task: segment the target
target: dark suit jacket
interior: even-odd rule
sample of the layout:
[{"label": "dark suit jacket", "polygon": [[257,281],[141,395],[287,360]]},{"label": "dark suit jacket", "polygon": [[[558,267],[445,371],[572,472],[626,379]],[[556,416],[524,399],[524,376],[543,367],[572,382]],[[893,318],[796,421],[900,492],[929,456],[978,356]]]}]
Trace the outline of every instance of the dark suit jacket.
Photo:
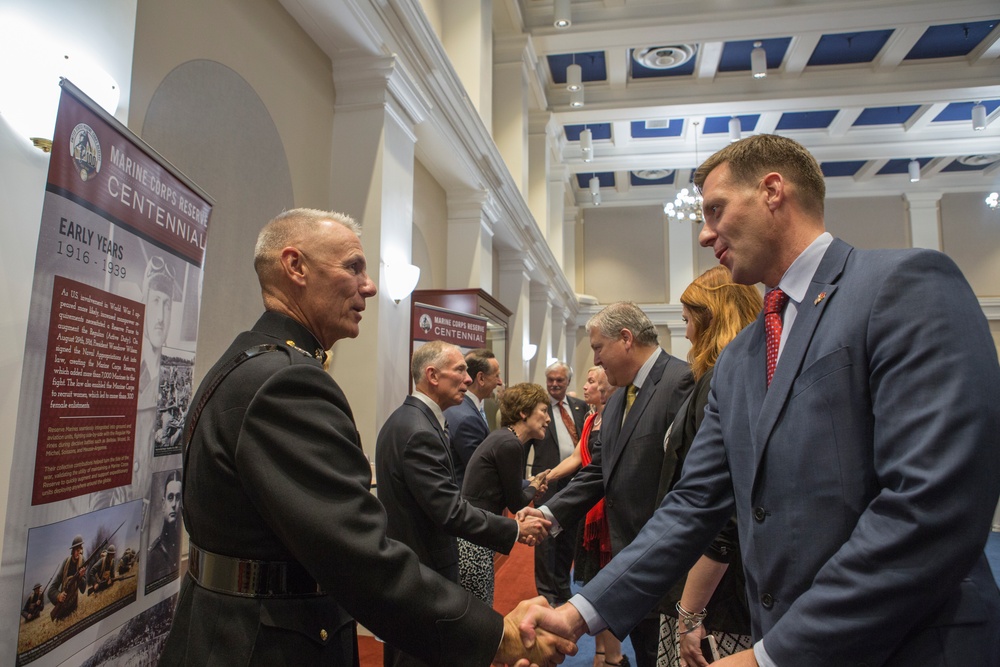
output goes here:
[{"label": "dark suit jacket", "polygon": [[[242,333],[207,377],[210,381],[219,366],[257,344],[276,343],[282,350],[259,355],[238,366],[218,387],[202,414],[185,460],[183,516],[193,543],[211,552],[246,559],[299,561],[329,594],[324,596],[291,598],[245,598],[212,592],[185,578],[160,665],[356,665],[357,654],[353,616],[381,637],[435,664],[490,664],[502,636],[502,618],[465,591],[420,564],[416,555],[401,543],[388,539],[384,509],[370,492],[371,475],[345,396],[318,360],[285,346],[287,339],[310,351],[319,346],[311,334],[295,321],[275,313],[265,313],[250,332]],[[197,406],[206,387],[204,382],[191,403]]]},{"label": "dark suit jacket", "polygon": [[655,509],[655,500],[664,453],[663,442],[667,429],[693,387],[693,379],[687,363],[661,351],[623,424],[626,391],[616,391],[607,401],[591,464],[580,470],[566,488],[545,504],[552,512],[561,526],[568,526],[579,520],[603,496],[610,530],[613,553],[617,553],[629,544]]},{"label": "dark suit jacket", "polygon": [[444,413],[449,430],[451,448],[458,486],[462,487],[467,466],[477,448],[490,433],[490,429],[470,397],[466,395],[461,404],[447,409]]},{"label": "dark suit jacket", "polygon": [[[562,419],[558,411],[553,409],[550,398],[549,412],[550,422],[546,430],[545,437],[539,440],[529,440],[524,446],[525,461],[534,446],[534,457],[531,467],[531,475],[537,474],[545,470],[553,468],[564,459],[560,455],[556,425],[556,421]],[[576,426],[578,436],[582,432],[584,423],[589,412],[589,407],[585,401],[567,395],[566,400],[569,406],[569,412]],[[544,495],[536,499],[536,505],[540,505],[569,483],[570,477],[566,477],[553,483]]]},{"label": "dark suit jacket", "polygon": [[388,517],[388,535],[405,543],[417,553],[421,562],[454,581],[458,582],[458,558],[456,536],[502,553],[509,553],[517,539],[518,529],[515,521],[476,508],[463,499],[455,478],[451,455],[439,423],[431,409],[413,396],[408,396],[400,407],[392,413],[379,432],[376,447],[376,469],[379,497],[386,509]]},{"label": "dark suit jacket", "polygon": [[1000,373],[995,346],[978,302],[956,265],[943,254],[925,250],[859,251],[835,239],[816,271],[787,340],[770,388],[766,388],[764,328],[760,318],[727,346],[717,362],[706,416],[685,462],[683,476],[636,540],[581,592],[619,635],[628,631],[694,560],[736,508],[754,634],[778,665],[970,665],[982,667],[1000,665],[1000,595],[982,553],[1000,488]]}]

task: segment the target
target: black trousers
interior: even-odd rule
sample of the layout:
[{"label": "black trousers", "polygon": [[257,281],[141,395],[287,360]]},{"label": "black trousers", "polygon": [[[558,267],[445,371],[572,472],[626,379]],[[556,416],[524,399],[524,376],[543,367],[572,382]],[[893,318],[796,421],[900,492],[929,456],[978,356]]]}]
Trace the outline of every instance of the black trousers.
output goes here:
[{"label": "black trousers", "polygon": [[554,606],[563,603],[571,597],[570,574],[578,538],[580,522],[563,528],[559,535],[544,540],[534,548],[534,567],[536,587],[539,595],[543,596]]},{"label": "black trousers", "polygon": [[659,645],[659,635],[660,627],[658,614],[656,618],[648,617],[643,619],[632,631],[629,635],[636,657],[636,667],[656,667],[657,656]]}]

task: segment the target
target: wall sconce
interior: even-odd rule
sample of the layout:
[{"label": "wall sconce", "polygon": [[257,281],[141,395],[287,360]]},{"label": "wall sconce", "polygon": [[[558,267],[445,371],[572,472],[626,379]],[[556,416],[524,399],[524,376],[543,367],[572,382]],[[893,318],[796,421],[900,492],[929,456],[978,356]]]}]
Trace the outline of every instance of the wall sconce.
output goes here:
[{"label": "wall sconce", "polygon": [[908,170],[909,178],[910,182],[916,182],[920,181],[921,175],[921,168],[919,162],[915,159],[911,159],[908,164]]},{"label": "wall sconce", "polygon": [[16,133],[29,139],[38,147],[47,153],[51,148],[51,142],[61,89],[59,85],[60,78],[67,78],[109,113],[114,114],[118,106],[120,95],[120,88],[115,80],[85,53],[71,50],[51,36],[15,16],[4,16],[4,38],[0,42],[0,62],[7,63],[0,71],[0,114],[12,127]]},{"label": "wall sconce", "polygon": [[401,263],[384,264],[384,278],[386,293],[396,304],[410,295],[415,288],[420,276],[420,268],[412,264],[399,262]]},{"label": "wall sconce", "polygon": [[732,116],[728,122],[729,139],[731,143],[741,140],[741,122],[738,117]]},{"label": "wall sconce", "polygon": [[537,345],[530,343],[524,343],[522,351],[523,360],[527,362],[532,360],[537,352]]},{"label": "wall sconce", "polygon": [[554,0],[554,27],[558,29],[564,29],[568,28],[572,25],[570,0]]},{"label": "wall sconce", "polygon": [[985,202],[992,210],[996,211],[1000,210],[1000,193],[996,192],[992,192],[985,200]]},{"label": "wall sconce", "polygon": [[584,162],[591,162],[593,158],[593,145],[592,132],[588,127],[580,133],[580,146]]},{"label": "wall sconce", "polygon": [[762,42],[756,41],[751,52],[751,65],[753,78],[759,79],[767,77],[767,66],[766,53],[762,46]]},{"label": "wall sconce", "polygon": [[986,108],[981,102],[977,102],[972,108],[972,122],[973,130],[978,131],[985,130],[987,124],[986,117]]}]

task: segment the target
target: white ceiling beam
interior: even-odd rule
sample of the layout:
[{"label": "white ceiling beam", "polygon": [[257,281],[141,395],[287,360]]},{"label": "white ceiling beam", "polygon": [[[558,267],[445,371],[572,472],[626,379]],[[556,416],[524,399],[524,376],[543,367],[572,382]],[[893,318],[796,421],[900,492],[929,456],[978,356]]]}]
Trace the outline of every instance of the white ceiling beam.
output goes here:
[{"label": "white ceiling beam", "polygon": [[855,182],[862,182],[867,181],[876,176],[881,169],[890,161],[886,158],[880,158],[882,159],[868,160],[855,174],[853,178]]},{"label": "white ceiling beam", "polygon": [[854,123],[864,110],[862,107],[844,107],[839,112],[830,125],[828,129],[830,137],[842,137],[851,129]]},{"label": "white ceiling beam", "polygon": [[628,82],[629,63],[630,57],[628,48],[624,47],[609,48],[605,52],[605,58],[609,87],[615,91],[620,91],[624,90]]},{"label": "white ceiling beam", "polygon": [[948,102],[937,102],[939,103],[921,105],[903,125],[904,131],[914,133],[926,130],[937,116],[948,106]]},{"label": "white ceiling beam", "polygon": [[882,50],[874,60],[872,68],[874,72],[883,72],[896,69],[926,30],[927,24],[900,27],[895,30]]},{"label": "white ceiling beam", "polygon": [[718,68],[723,48],[723,42],[717,41],[712,42],[705,42],[700,45],[696,63],[695,77],[700,80],[705,81],[709,81],[713,80],[718,72]]},{"label": "white ceiling beam", "polygon": [[973,64],[989,61],[1000,57],[1000,22],[993,29],[967,56],[968,61]]},{"label": "white ceiling beam", "polygon": [[795,76],[802,73],[822,36],[822,32],[810,32],[797,35],[793,37],[786,54],[783,69],[784,73],[791,76]]}]

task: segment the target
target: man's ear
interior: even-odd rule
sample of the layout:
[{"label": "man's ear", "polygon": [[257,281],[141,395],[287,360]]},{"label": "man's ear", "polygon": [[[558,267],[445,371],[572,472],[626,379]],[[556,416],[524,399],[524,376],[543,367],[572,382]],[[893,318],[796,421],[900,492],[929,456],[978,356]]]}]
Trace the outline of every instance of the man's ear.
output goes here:
[{"label": "man's ear", "polygon": [[290,246],[282,249],[279,258],[282,269],[286,277],[295,284],[300,286],[304,286],[306,281],[306,271],[304,255],[295,247]]},{"label": "man's ear", "polygon": [[630,349],[634,342],[634,336],[632,332],[626,328],[622,328],[619,335],[625,344],[626,350]]},{"label": "man's ear", "polygon": [[785,184],[782,174],[775,172],[770,172],[764,176],[761,182],[761,187],[765,194],[768,207],[772,212],[778,208],[783,202],[786,195],[785,190]]}]

